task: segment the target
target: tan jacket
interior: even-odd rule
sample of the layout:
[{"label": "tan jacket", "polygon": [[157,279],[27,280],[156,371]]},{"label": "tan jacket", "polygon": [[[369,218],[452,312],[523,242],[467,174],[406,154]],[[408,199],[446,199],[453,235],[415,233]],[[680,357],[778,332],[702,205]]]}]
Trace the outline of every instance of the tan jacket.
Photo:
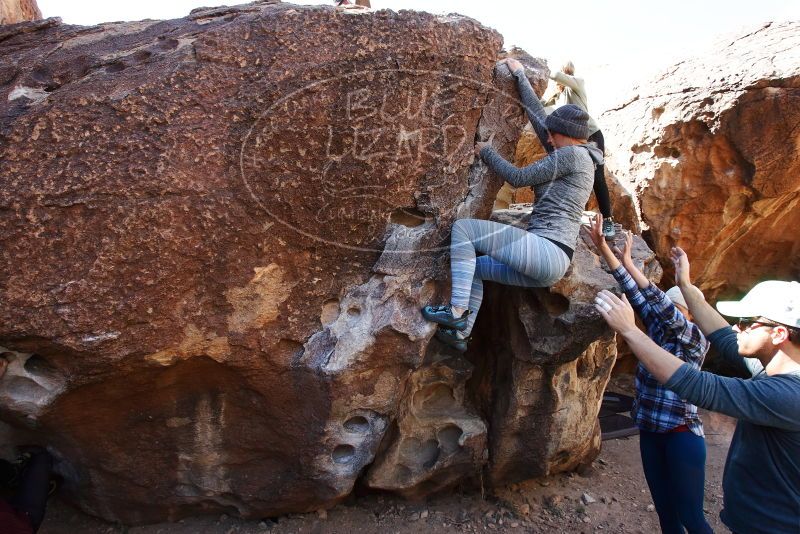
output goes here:
[{"label": "tan jacket", "polygon": [[[589,113],[585,84],[583,79],[568,75],[562,72],[556,72],[551,74],[550,78],[559,84],[564,85],[564,90],[559,93],[555,93],[542,104],[546,107],[552,106],[555,108],[567,104],[574,104]],[[601,129],[590,115],[588,123],[590,136]],[[548,114],[553,110],[547,109]]]}]

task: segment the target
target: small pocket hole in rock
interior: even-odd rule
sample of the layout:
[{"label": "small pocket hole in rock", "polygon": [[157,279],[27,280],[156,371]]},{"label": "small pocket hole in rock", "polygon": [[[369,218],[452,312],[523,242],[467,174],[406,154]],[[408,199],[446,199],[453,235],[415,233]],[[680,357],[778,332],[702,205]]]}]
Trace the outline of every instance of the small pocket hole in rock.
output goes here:
[{"label": "small pocket hole in rock", "polygon": [[333,450],[332,457],[334,462],[340,464],[346,464],[352,462],[355,456],[355,448],[350,445],[339,445]]},{"label": "small pocket hole in rock", "polygon": [[400,208],[393,211],[390,216],[390,222],[408,227],[416,227],[425,223],[428,219],[424,213],[415,208]]},{"label": "small pocket hole in rock", "polygon": [[23,366],[26,372],[36,375],[45,375],[45,376],[53,374],[55,370],[45,358],[38,354],[33,354],[25,361]]},{"label": "small pocket hole in rock", "polygon": [[323,302],[320,318],[320,320],[323,326],[327,326],[335,321],[339,314],[339,299],[330,299]]},{"label": "small pocket hole in rock", "polygon": [[558,317],[569,311],[570,303],[569,299],[559,294],[550,292],[548,289],[542,288],[538,288],[534,290],[540,303],[551,317]]},{"label": "small pocket hole in rock", "polygon": [[419,457],[425,469],[431,469],[436,463],[440,455],[440,450],[438,441],[434,439],[430,439],[423,444],[419,453]]},{"label": "small pocket hole in rock", "polygon": [[345,430],[351,433],[363,434],[368,432],[370,428],[369,421],[365,417],[361,416],[354,416],[347,420],[343,425]]},{"label": "small pocket hole in rock", "polygon": [[458,450],[461,446],[459,442],[460,439],[463,434],[463,430],[455,424],[448,424],[437,432],[437,437],[443,449],[447,454]]},{"label": "small pocket hole in rock", "polygon": [[106,66],[106,71],[112,73],[120,72],[126,68],[126,66],[123,62],[119,61],[117,61]]},{"label": "small pocket hole in rock", "polygon": [[422,411],[429,413],[433,412],[437,413],[451,411],[456,403],[453,390],[450,386],[441,383],[428,386],[414,394],[413,400],[415,405]]},{"label": "small pocket hole in rock", "polygon": [[359,307],[355,306],[351,306],[347,311],[348,315],[352,317],[357,317],[361,314],[361,310]]}]

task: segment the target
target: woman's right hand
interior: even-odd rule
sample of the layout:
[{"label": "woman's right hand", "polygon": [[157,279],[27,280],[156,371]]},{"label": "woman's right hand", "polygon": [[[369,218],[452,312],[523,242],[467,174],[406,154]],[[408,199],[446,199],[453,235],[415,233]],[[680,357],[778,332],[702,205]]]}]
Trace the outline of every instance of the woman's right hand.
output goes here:
[{"label": "woman's right hand", "polygon": [[517,60],[513,58],[508,57],[503,59],[500,63],[505,64],[508,68],[511,73],[513,73],[519,69],[523,68],[523,65]]}]

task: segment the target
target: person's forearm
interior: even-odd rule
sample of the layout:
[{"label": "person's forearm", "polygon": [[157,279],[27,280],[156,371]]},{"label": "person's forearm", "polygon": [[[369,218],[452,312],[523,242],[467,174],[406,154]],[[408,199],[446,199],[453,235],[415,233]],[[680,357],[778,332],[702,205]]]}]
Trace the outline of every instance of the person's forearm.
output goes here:
[{"label": "person's forearm", "polygon": [[680,281],[679,286],[689,309],[695,322],[706,336],[722,328],[729,326],[729,324],[705,299],[700,291],[690,283],[685,281]]},{"label": "person's forearm", "polygon": [[535,186],[556,179],[564,172],[565,166],[558,166],[558,160],[551,154],[523,168],[519,168],[502,158],[493,147],[485,147],[480,152],[481,157],[493,171],[514,187]]},{"label": "person's forearm", "polygon": [[643,289],[649,287],[651,283],[649,279],[638,269],[633,261],[624,261],[623,265],[637,284],[639,288]]},{"label": "person's forearm", "polygon": [[615,270],[621,265],[620,261],[617,258],[613,253],[610,248],[605,242],[599,248],[600,253],[610,268],[610,269]]},{"label": "person's forearm", "polygon": [[554,151],[554,146],[548,141],[548,131],[544,124],[547,116],[545,111],[538,97],[535,93],[526,76],[523,68],[519,68],[512,73],[517,83],[517,87],[521,102],[525,110],[531,124],[546,152],[550,153]]},{"label": "person's forearm", "polygon": [[554,81],[575,91],[577,91],[580,89],[576,80],[574,76],[571,76],[559,71],[557,71],[554,73],[551,72],[550,78]]},{"label": "person's forearm", "polygon": [[684,362],[659,346],[644,333],[638,329],[632,328],[620,334],[624,339],[636,357],[641,363],[661,384],[665,384],[680,367]]}]

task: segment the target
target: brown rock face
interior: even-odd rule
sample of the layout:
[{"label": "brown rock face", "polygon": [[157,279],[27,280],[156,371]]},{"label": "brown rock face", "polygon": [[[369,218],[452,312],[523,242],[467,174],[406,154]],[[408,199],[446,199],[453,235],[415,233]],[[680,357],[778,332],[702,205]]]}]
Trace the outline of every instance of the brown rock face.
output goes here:
[{"label": "brown rock face", "polygon": [[26,21],[34,21],[42,18],[42,14],[38,7],[36,0],[0,0],[0,25],[7,24],[13,24]]},{"label": "brown rock face", "polygon": [[649,229],[649,238],[661,260],[668,263],[668,249],[676,243],[686,249],[692,261],[692,274],[712,298],[720,294],[730,295],[746,289],[758,280],[768,278],[798,278],[800,274],[800,243],[793,232],[800,222],[800,144],[798,136],[800,108],[800,22],[768,24],[723,45],[709,55],[680,63],[652,83],[641,87],[633,100],[601,116],[605,130],[616,133],[608,136],[611,155],[608,167],[636,198],[642,220]]},{"label": "brown rock face", "polygon": [[[10,34],[2,43],[0,191],[1,263],[0,343],[16,355],[2,392],[6,418],[35,429],[60,457],[69,494],[91,513],[137,523],[211,510],[229,510],[251,516],[327,507],[349,493],[364,467],[371,464],[392,420],[431,378],[417,373],[434,329],[419,316],[418,307],[432,299],[447,260],[441,249],[455,216],[486,216],[499,181],[473,162],[472,148],[479,126],[509,158],[524,119],[520,107],[497,91],[513,92],[510,77],[492,79],[501,38],[469,19],[413,13],[352,13],[323,8],[266,4],[196,11],[186,19],[76,27],[46,21]],[[477,472],[482,462],[449,461],[425,466],[430,477],[441,469]],[[431,435],[451,438],[450,422],[430,422]],[[461,428],[481,443],[483,422]]]},{"label": "brown rock face", "polygon": [[[493,453],[493,481],[561,469],[589,460],[596,449],[596,397],[612,360],[608,333],[589,309],[600,267],[587,251],[553,295],[508,290],[509,305],[499,317],[511,342],[471,354],[476,366],[430,342],[434,328],[420,317],[420,306],[447,298],[449,230],[455,217],[487,217],[501,181],[471,154],[474,140],[492,137],[497,148],[510,159],[525,120],[507,70],[493,70],[501,44],[499,35],[466,18],[261,3],[247,6],[195,10],[187,19],[73,27],[50,20],[9,27],[0,43],[0,347],[13,359],[0,387],[3,420],[19,429],[18,440],[46,442],[58,459],[66,495],[92,514],[128,523],[172,519],[189,514],[224,511],[245,516],[266,516],[331,506],[350,493],[356,482],[418,498],[477,478]],[[532,420],[540,424],[539,441],[513,474],[503,454]],[[525,385],[487,367],[501,351],[507,367],[513,354]],[[508,411],[519,398],[533,418]],[[488,340],[493,312],[482,318]],[[528,382],[542,368],[540,383]]]}]

